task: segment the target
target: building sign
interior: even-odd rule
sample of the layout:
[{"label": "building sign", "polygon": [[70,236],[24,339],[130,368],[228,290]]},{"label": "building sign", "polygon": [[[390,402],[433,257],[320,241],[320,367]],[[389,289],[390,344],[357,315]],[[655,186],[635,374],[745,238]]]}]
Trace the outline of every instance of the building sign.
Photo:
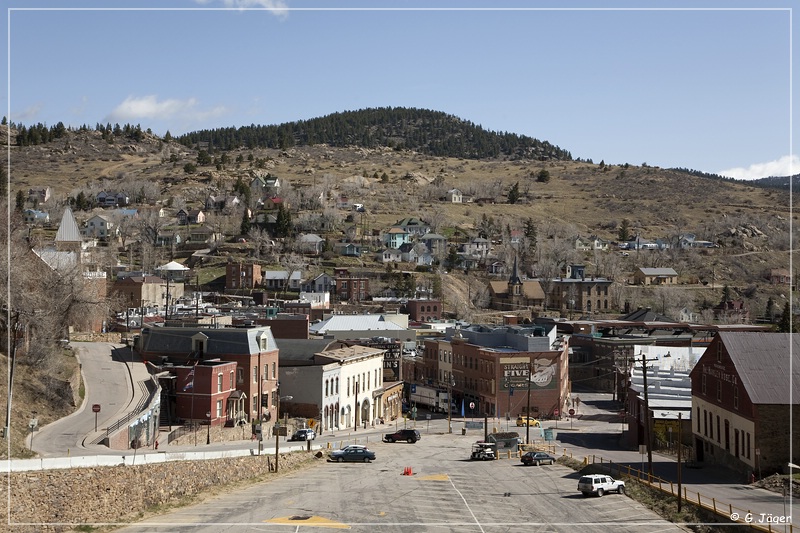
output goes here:
[{"label": "building sign", "polygon": [[738,376],[734,373],[728,372],[726,368],[720,365],[703,365],[702,370],[703,374],[710,375],[718,380],[729,383],[733,385],[738,385]]},{"label": "building sign", "polygon": [[557,363],[558,359],[534,358],[531,363],[519,358],[499,358],[502,371],[502,376],[500,380],[500,388],[505,391],[512,389],[527,389],[529,378],[531,390],[539,389],[553,389],[557,387],[558,370]]},{"label": "building sign", "polygon": [[385,382],[400,381],[401,345],[400,341],[387,337],[374,337],[369,339],[351,340],[348,341],[359,345],[381,350],[384,350],[383,379]]}]

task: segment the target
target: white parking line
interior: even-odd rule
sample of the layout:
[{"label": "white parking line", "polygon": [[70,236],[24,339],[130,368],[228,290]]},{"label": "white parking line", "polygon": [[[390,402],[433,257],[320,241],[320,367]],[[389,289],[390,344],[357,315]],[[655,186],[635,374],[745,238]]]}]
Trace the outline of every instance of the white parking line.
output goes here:
[{"label": "white parking line", "polygon": [[450,483],[454,490],[458,493],[467,509],[475,522],[475,523],[479,528],[482,533],[485,533],[484,529],[476,517],[469,505],[466,499],[461,492],[455,485],[451,478]]}]

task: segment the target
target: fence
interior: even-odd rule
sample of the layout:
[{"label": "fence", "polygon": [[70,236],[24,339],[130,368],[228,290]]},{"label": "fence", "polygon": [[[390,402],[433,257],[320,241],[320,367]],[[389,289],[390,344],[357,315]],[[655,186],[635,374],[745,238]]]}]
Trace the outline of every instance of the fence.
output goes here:
[{"label": "fence", "polygon": [[[676,498],[680,497],[686,504],[695,506],[712,512],[733,522],[747,526],[752,530],[768,532],[781,532],[792,533],[796,531],[791,523],[760,524],[755,522],[761,518],[761,513],[739,507],[719,501],[712,497],[703,496],[700,492],[694,491],[682,486],[681,494],[679,495],[676,483],[647,473],[630,465],[621,465],[597,456],[593,455],[589,457],[582,457],[582,462],[586,465],[591,464],[598,465],[610,475],[620,478],[631,478]],[[527,451],[543,451],[555,456],[559,455],[557,445],[535,442],[531,444],[520,444],[517,452],[508,451],[504,458],[519,457]],[[572,452],[568,453],[567,448],[563,448],[560,456],[574,459]],[[504,455],[498,454],[498,459],[503,459]],[[735,520],[732,518],[735,514],[739,518]]]},{"label": "fence", "polygon": [[[680,499],[688,504],[710,511],[735,523],[746,525],[751,529],[758,531],[771,532],[786,532],[791,533],[795,532],[792,523],[760,524],[753,521],[762,516],[761,513],[755,513],[750,509],[741,508],[718,501],[714,498],[704,497],[701,493],[689,490],[684,485],[680,494],[677,489],[676,483],[652,475],[629,465],[625,466],[617,464],[611,461],[605,461],[601,456],[598,463],[596,456],[591,455],[591,464],[599,464],[602,469],[607,470],[612,477],[615,472],[618,478],[628,477],[636,479],[640,482]],[[589,457],[585,457],[584,463],[589,465]]]}]

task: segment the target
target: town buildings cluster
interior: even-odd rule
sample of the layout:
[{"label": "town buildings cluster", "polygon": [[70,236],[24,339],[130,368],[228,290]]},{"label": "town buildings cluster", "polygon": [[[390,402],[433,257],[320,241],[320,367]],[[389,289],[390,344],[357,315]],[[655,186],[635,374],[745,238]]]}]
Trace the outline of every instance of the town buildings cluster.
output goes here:
[{"label": "town buildings cluster", "polygon": [[[116,238],[119,218],[140,216],[124,195],[105,191],[97,204],[118,211],[113,215],[96,213],[79,226],[70,208],[65,210],[52,245],[32,251],[54,273],[67,266],[80,268],[86,283],[116,299],[121,311],[116,317],[80,325],[85,330],[136,332],[132,347],[158,378],[161,423],[178,426],[199,420],[221,426],[246,425],[272,431],[281,420],[298,419],[322,432],[384,424],[408,415],[413,387],[428,387],[441,395],[450,414],[501,419],[522,416],[556,419],[580,414],[579,388],[608,392],[622,407],[619,420],[632,447],[651,439],[690,446],[695,460],[717,462],[741,471],[776,470],[799,457],[788,457],[788,442],[798,436],[800,391],[800,352],[795,335],[769,332],[766,326],[750,325],[742,302],[726,301],[720,311],[741,317],[728,325],[700,324],[691,320],[679,322],[640,308],[617,318],[595,318],[614,314],[608,291],[614,280],[587,274],[583,264],[565,264],[563,273],[546,279],[523,277],[515,259],[509,267],[492,256],[492,242],[479,236],[460,243],[456,251],[465,269],[481,268],[494,276],[486,285],[491,307],[503,323],[465,323],[446,319],[443,301],[428,294],[412,298],[387,298],[368,314],[360,304],[373,303],[369,277],[347,268],[333,268],[307,279],[302,269],[269,270],[257,261],[230,258],[216,300],[194,282],[189,262],[170,261],[149,272],[116,267],[108,273],[91,261],[93,243]],[[377,262],[429,267],[442,259],[454,245],[418,218],[404,218],[381,233]],[[174,246],[190,243],[203,247],[224,238],[206,224],[203,209],[178,209],[174,226],[155,235],[155,244]],[[631,278],[634,285],[676,285],[678,274],[671,268],[639,268]],[[325,238],[307,232],[296,239],[302,253],[316,258],[326,249]],[[277,178],[261,184],[266,212],[283,207]],[[239,204],[238,197],[208,197],[205,210],[223,211]],[[339,255],[359,257],[364,251],[356,240],[336,242]],[[607,249],[609,245],[597,238],[575,240],[576,249]],[[620,248],[634,250],[667,245],[638,238]],[[24,212],[27,224],[50,224],[37,208]],[[713,247],[687,234],[680,247]],[[462,192],[452,189],[447,196],[449,202],[464,202]],[[792,283],[787,272],[772,272],[778,283]],[[363,213],[363,206],[343,200],[342,206]],[[49,194],[31,191],[41,205]],[[548,309],[538,317],[531,309]]]}]

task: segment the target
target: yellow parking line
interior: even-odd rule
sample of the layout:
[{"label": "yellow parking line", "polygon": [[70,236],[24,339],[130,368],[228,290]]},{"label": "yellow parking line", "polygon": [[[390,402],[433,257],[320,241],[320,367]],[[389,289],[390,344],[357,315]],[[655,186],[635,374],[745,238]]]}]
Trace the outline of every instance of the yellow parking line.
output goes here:
[{"label": "yellow parking line", "polygon": [[432,475],[424,476],[417,479],[423,480],[442,481],[449,481],[450,477],[446,474],[434,474]]},{"label": "yellow parking line", "polygon": [[310,516],[292,515],[294,516],[280,517],[267,520],[263,522],[285,525],[293,525],[311,527],[323,527],[337,529],[352,529],[349,525],[318,516]]}]

